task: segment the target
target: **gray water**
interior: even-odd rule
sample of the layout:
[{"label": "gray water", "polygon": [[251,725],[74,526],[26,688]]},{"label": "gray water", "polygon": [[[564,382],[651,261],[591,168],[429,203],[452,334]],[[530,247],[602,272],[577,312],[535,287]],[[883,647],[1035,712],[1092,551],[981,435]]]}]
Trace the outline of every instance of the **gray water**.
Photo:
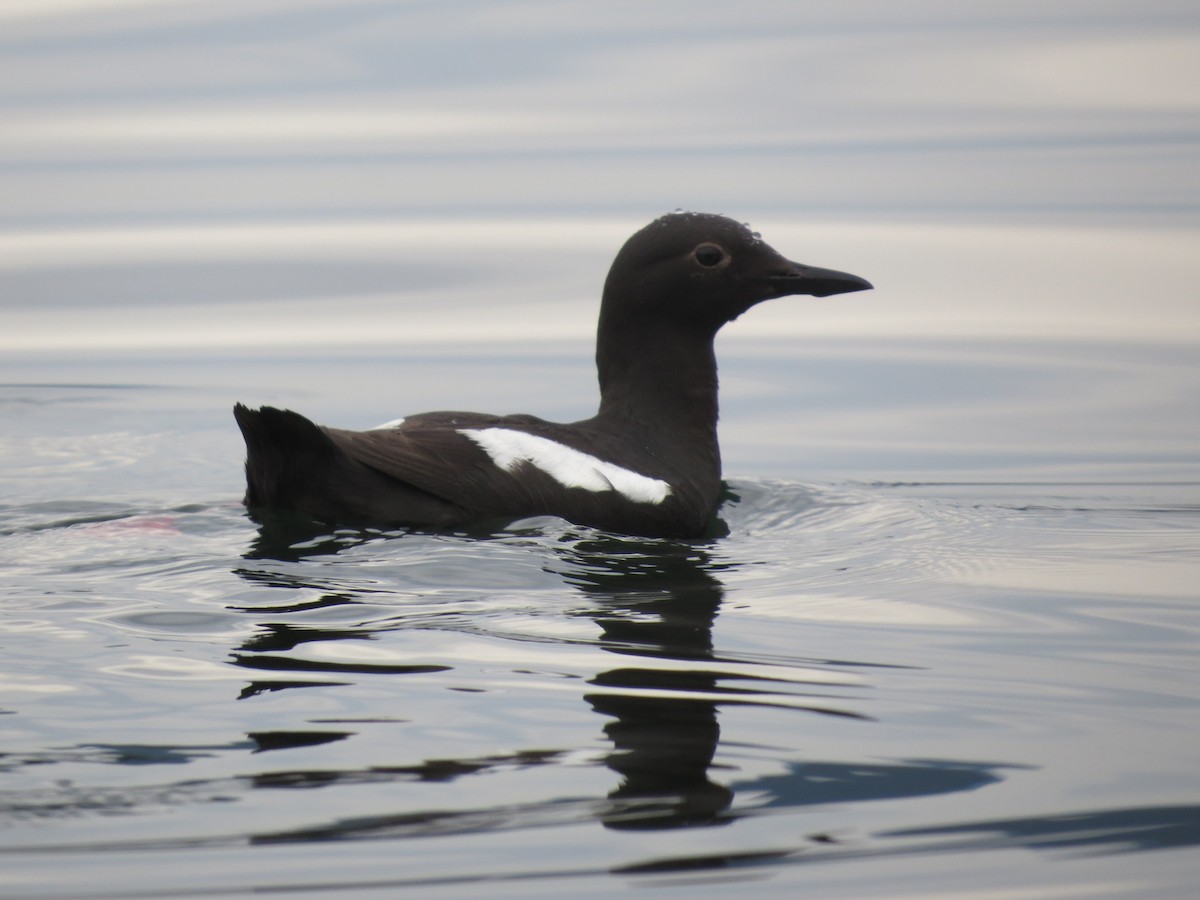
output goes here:
[{"label": "gray water", "polygon": [[[947,4],[624,4],[130,3],[81,1],[0,8],[0,867],[0,897],[401,896],[680,896],[961,897],[1191,897],[1200,835],[1196,726],[1200,692],[1200,334],[1195,103],[1197,15],[1179,3]],[[590,335],[606,263],[627,234],[681,204],[745,217],[787,256],[868,276],[876,291],[823,301],[795,298],[756,309],[720,337],[726,535],[694,542],[635,539],[537,518],[489,535],[364,531],[249,519],[240,504],[242,446],[228,409],[236,401],[285,405],[345,428],[447,406],[578,419],[596,404]]]}]

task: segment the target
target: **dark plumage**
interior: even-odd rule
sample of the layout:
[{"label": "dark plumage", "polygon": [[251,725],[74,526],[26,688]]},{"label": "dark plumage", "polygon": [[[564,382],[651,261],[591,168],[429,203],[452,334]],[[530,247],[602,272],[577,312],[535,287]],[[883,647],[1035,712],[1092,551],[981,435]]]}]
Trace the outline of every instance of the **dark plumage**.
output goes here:
[{"label": "dark plumage", "polygon": [[256,411],[239,404],[233,410],[246,441],[247,507],[291,510],[327,522],[357,525],[405,525],[441,527],[546,514],[614,531],[641,535],[691,537],[702,533],[719,500],[721,468],[717,437],[718,387],[713,342],[718,329],[759,302],[791,294],[823,296],[871,288],[861,277],[787,261],[743,225],[714,214],[676,213],[659,218],[632,236],[616,255],[605,284],[599,319],[596,356],[602,398],[596,416],[570,425],[550,422],[528,415],[501,416],[459,412],[433,412],[408,417],[398,425],[360,432],[318,426],[295,412],[266,407]]}]

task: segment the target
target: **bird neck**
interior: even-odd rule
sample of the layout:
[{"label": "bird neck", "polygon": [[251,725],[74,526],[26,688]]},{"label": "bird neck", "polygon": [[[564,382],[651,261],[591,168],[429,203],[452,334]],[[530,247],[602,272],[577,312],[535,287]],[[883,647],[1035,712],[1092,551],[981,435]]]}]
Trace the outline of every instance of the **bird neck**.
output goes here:
[{"label": "bird neck", "polygon": [[718,413],[718,376],[713,344],[714,336],[703,331],[662,333],[651,330],[620,329],[619,333],[607,332],[602,323],[597,343],[597,364],[601,396],[599,417],[603,419],[632,421],[647,429],[677,434],[682,440],[715,444]]}]

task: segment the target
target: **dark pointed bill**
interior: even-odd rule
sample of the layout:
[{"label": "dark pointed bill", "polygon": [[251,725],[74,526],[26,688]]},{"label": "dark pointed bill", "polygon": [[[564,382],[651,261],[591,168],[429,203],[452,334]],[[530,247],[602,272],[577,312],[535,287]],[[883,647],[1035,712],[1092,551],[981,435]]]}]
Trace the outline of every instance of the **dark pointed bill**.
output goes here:
[{"label": "dark pointed bill", "polygon": [[781,294],[804,295],[823,297],[844,293],[873,289],[873,285],[863,278],[847,273],[834,270],[793,263],[790,271],[769,277],[771,282]]}]

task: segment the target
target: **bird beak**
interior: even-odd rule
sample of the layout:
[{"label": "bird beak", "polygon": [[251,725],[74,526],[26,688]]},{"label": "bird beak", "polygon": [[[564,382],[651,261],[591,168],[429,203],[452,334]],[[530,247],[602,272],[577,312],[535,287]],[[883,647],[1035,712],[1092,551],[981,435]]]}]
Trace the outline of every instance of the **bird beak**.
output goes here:
[{"label": "bird beak", "polygon": [[789,262],[787,271],[769,277],[769,281],[778,291],[780,295],[807,295],[823,297],[844,293],[873,289],[873,285],[865,279],[848,273]]}]

